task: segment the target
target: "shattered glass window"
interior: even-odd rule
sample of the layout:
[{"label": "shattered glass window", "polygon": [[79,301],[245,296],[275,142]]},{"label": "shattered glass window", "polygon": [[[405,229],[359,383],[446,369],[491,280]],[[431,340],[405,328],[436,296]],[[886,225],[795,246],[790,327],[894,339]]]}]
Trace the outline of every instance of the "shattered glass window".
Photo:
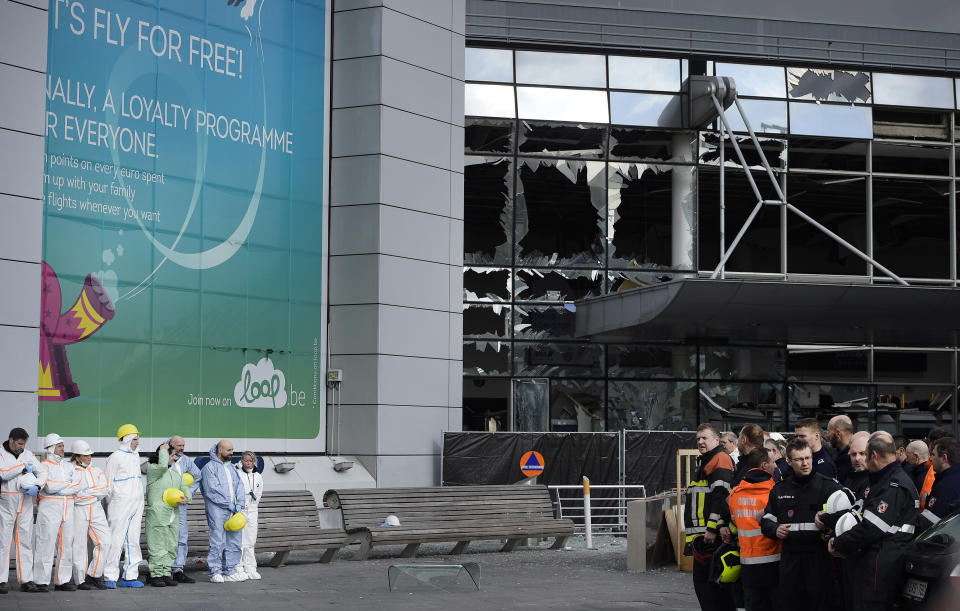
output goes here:
[{"label": "shattered glass window", "polygon": [[527,339],[548,340],[553,338],[560,339],[573,339],[575,335],[575,308],[571,305],[545,305],[517,304],[514,309],[514,336],[519,339]]},{"label": "shattered glass window", "polygon": [[696,132],[680,132],[658,131],[625,127],[611,127],[609,146],[611,159],[630,159],[660,161],[688,161],[687,152],[694,149],[696,138]]},{"label": "shattered glass window", "polygon": [[869,139],[873,137],[871,107],[795,102],[789,102],[790,120],[790,130],[792,134],[814,136],[821,136],[831,138],[848,138]]},{"label": "shattered glass window", "polygon": [[[774,169],[785,167],[787,145],[785,141],[768,137],[758,136],[761,149],[769,165]],[[700,132],[700,143],[699,152],[701,164],[719,166],[719,134],[715,132]],[[734,136],[748,166],[753,169],[764,170],[760,155],[749,136]],[[729,136],[724,139],[724,163],[725,167],[743,168],[741,164]]]},{"label": "shattered glass window", "polygon": [[515,286],[517,301],[548,301],[552,302],[573,301],[590,296],[597,296],[601,294],[603,289],[603,274],[601,270],[521,269],[517,271]]},{"label": "shattered glass window", "polygon": [[504,268],[464,267],[464,276],[463,280],[464,292],[464,301],[472,302],[481,301],[510,301],[511,293],[511,269]]},{"label": "shattered glass window", "polygon": [[516,116],[516,108],[514,98],[514,87],[510,85],[495,85],[466,83],[464,87],[465,95],[465,102],[464,109],[465,115],[472,116],[507,117],[512,118]]},{"label": "shattered glass window", "polygon": [[867,152],[867,142],[861,141],[825,138],[790,137],[789,142],[789,165],[791,169],[806,169],[852,171],[862,172],[866,170]]},{"label": "shattered glass window", "polygon": [[661,378],[695,378],[697,370],[697,352],[695,348],[686,346],[655,346],[631,344],[607,346],[608,368],[608,375],[612,377]]},{"label": "shattered glass window", "polygon": [[733,77],[735,82],[738,96],[750,96],[782,98],[786,97],[784,68],[776,66],[750,65],[744,64],[716,63],[714,73],[718,76]]},{"label": "shattered glass window", "polygon": [[517,188],[516,211],[517,262],[527,266],[586,266],[599,267],[603,259],[603,217],[605,213],[605,166],[604,162],[526,158],[521,158]]},{"label": "shattered glass window", "polygon": [[[742,99],[740,103],[751,126],[756,133],[772,133],[787,134],[787,107],[786,102],[767,100]],[[735,132],[747,132],[746,123],[736,107],[732,106],[726,113],[730,128]],[[720,123],[718,119],[718,128]]]},{"label": "shattered glass window", "polygon": [[681,90],[681,71],[680,61],[675,59],[611,56],[608,58],[609,70],[609,88],[614,89],[623,89],[677,92]]},{"label": "shattered glass window", "polygon": [[508,158],[464,156],[464,226],[469,229],[464,231],[464,264],[509,264],[512,253],[511,243],[513,175],[511,162]]},{"label": "shattered glass window", "polygon": [[643,93],[610,92],[610,103],[611,123],[626,125],[663,127],[683,127],[683,121],[679,95]]},{"label": "shattered glass window", "polygon": [[949,201],[950,181],[919,180],[873,177],[873,224],[874,256],[877,261],[901,277],[924,278],[948,278],[950,250]]},{"label": "shattered glass window", "polygon": [[550,428],[554,431],[587,432],[601,432],[605,430],[606,420],[604,394],[604,382],[600,380],[567,380],[552,380],[550,384]]},{"label": "shattered glass window", "polygon": [[866,385],[800,383],[792,383],[788,385],[789,391],[789,422],[808,417],[814,417],[822,420],[838,414],[846,414],[855,422],[873,412],[875,387]]},{"label": "shattered glass window", "polygon": [[874,172],[908,174],[949,176],[950,172],[951,160],[951,148],[917,144],[894,144],[875,140],[872,148]]},{"label": "shattered glass window", "polygon": [[791,377],[804,381],[859,380],[869,380],[868,363],[869,351],[865,349],[826,349],[821,346],[790,346],[788,353],[788,367]]},{"label": "shattered glass window", "polygon": [[606,136],[607,130],[605,126],[520,121],[518,141],[518,153],[523,154],[554,155],[559,157],[602,158],[606,147]]},{"label": "shattered glass window", "polygon": [[837,101],[871,103],[871,81],[869,72],[837,70],[814,68],[787,68],[788,94],[791,99],[803,99],[821,101]]},{"label": "shattered glass window", "polygon": [[734,347],[729,346],[705,346],[701,348],[700,369],[700,376],[704,379],[761,379],[765,378],[778,379],[783,379],[785,375],[786,354],[784,350],[779,348]]},{"label": "shattered glass window", "polygon": [[904,106],[951,109],[955,108],[953,78],[881,73],[874,72],[873,76],[874,92],[874,103],[879,105]]},{"label": "shattered glass window", "polygon": [[692,381],[609,381],[608,386],[608,430],[628,429],[639,430],[684,431],[694,430],[699,422],[697,411],[697,382]]},{"label": "shattered glass window", "polygon": [[679,166],[633,163],[610,164],[609,172],[608,213],[609,265],[615,267],[655,267],[692,269],[694,264],[695,200],[695,168],[691,166]]},{"label": "shattered glass window", "polygon": [[517,87],[517,105],[519,118],[526,119],[556,121],[581,121],[591,123],[609,123],[607,91],[529,87]]},{"label": "shattered glass window", "polygon": [[[868,250],[867,229],[867,178],[863,176],[858,177],[791,173],[788,177],[787,200],[864,253]],[[793,213],[787,212],[788,272],[797,273],[850,275],[866,275],[868,265],[848,249],[842,246],[813,225]]]},{"label": "shattered glass window", "polygon": [[668,270],[655,271],[624,270],[608,272],[608,293],[615,293],[658,284],[675,279],[696,277],[696,271],[682,271]]},{"label": "shattered glass window", "polygon": [[525,51],[516,51],[516,73],[517,83],[601,88],[606,87],[606,56],[569,53]]},{"label": "shattered glass window", "polygon": [[465,80],[476,81],[513,82],[513,52],[509,50],[473,48],[468,47],[465,51]]},{"label": "shattered glass window", "polygon": [[463,304],[463,337],[502,338],[509,338],[510,334],[511,314],[511,306],[502,304]]},{"label": "shattered glass window", "polygon": [[463,420],[462,425],[464,431],[487,431],[491,432],[509,430],[509,408],[511,384],[508,379],[494,379],[465,377],[463,381]]},{"label": "shattered glass window", "polygon": [[876,407],[879,414],[895,412],[899,413],[908,412],[936,415],[946,421],[941,423],[935,422],[931,419],[919,427],[925,432],[937,424],[946,424],[949,429],[952,410],[953,396],[953,388],[945,386],[912,385],[881,385],[877,387],[877,400]]},{"label": "shattered glass window", "polygon": [[502,121],[494,119],[468,118],[465,122],[464,136],[466,153],[503,153],[508,154],[512,153],[513,134],[515,129],[515,123],[511,121]]},{"label": "shattered glass window", "polygon": [[518,342],[514,343],[515,354],[514,359],[516,375],[525,376],[570,377],[601,377],[603,373],[603,346],[594,344],[559,343],[539,342]]},{"label": "shattered glass window", "polygon": [[510,367],[511,363],[509,342],[494,340],[465,340],[463,346],[463,369],[464,375],[480,376],[499,375],[511,375]]},{"label": "shattered glass window", "polygon": [[759,424],[769,430],[784,430],[784,402],[786,398],[783,384],[766,382],[756,383],[741,383],[720,381],[701,382],[699,391],[700,405],[705,421],[726,420],[731,427],[750,422]]},{"label": "shattered glass window", "polygon": [[945,142],[950,140],[950,113],[938,111],[877,106],[873,108],[873,130],[875,138],[888,138],[900,140],[931,141],[941,141]]}]

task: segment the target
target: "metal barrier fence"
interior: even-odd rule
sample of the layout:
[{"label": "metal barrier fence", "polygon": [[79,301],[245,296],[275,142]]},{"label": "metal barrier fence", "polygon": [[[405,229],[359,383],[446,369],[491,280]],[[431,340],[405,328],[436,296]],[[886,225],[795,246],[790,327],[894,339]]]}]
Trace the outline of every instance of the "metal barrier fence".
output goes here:
[{"label": "metal barrier fence", "polygon": [[[591,534],[626,535],[627,525],[627,502],[640,499],[647,498],[645,485],[604,485],[590,484],[591,504]],[[582,485],[548,485],[558,510],[558,517],[573,519],[576,532],[583,534],[585,530],[585,508]]]}]

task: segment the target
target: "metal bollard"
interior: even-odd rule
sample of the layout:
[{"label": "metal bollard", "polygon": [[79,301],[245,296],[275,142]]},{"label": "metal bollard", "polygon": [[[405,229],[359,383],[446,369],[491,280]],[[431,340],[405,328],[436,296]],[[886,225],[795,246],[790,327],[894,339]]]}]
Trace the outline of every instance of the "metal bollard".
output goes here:
[{"label": "metal bollard", "polygon": [[590,496],[590,481],[588,477],[584,476],[583,479],[584,503],[584,519],[585,529],[586,549],[595,549],[592,544],[592,522]]}]

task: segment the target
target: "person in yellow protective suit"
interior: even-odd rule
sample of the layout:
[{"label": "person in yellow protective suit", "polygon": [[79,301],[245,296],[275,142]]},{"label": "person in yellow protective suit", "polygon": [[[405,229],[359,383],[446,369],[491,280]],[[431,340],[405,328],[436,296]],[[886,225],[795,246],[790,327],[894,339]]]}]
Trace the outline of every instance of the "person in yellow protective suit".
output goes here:
[{"label": "person in yellow protective suit", "polygon": [[[111,532],[111,537],[104,568],[104,583],[109,589],[124,588],[141,588],[145,585],[138,579],[139,565],[142,559],[140,544],[140,535],[144,504],[142,477],[138,450],[139,444],[139,432],[134,425],[126,424],[119,427],[117,436],[121,446],[107,458],[105,471],[109,484],[107,515]],[[125,558],[122,573],[119,565],[122,554]]]},{"label": "person in yellow protective suit", "polygon": [[[81,477],[80,491],[76,494],[74,502],[74,526],[73,573],[75,582],[79,590],[106,589],[103,580],[104,559],[110,535],[109,527],[101,500],[109,491],[109,485],[105,473],[99,468],[91,464],[92,448],[85,440],[77,440],[71,446],[71,461]],[[88,536],[93,545],[88,561]]]},{"label": "person in yellow protective suit", "polygon": [[[170,446],[166,442],[158,447],[156,454],[150,458],[150,464],[147,469],[147,496],[146,531],[149,556],[150,585],[154,587],[177,586],[179,582],[173,578],[171,569],[176,559],[180,522],[180,505],[188,504],[192,497],[190,486],[186,485],[180,472],[172,467],[176,457],[169,452]],[[175,505],[168,504],[164,494],[170,488],[178,490],[184,494]]]}]

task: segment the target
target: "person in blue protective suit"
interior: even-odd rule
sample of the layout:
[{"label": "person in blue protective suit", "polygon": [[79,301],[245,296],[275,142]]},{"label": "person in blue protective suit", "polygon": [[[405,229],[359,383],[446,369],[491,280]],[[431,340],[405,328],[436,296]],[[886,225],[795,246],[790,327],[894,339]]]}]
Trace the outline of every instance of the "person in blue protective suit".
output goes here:
[{"label": "person in blue protective suit", "polygon": [[[196,581],[184,572],[187,555],[188,532],[187,515],[188,507],[185,503],[179,507],[179,537],[175,560],[172,569],[172,578],[180,583],[192,583]],[[189,473],[194,477],[194,483],[189,487],[191,495],[195,494],[200,485],[201,477],[201,471],[195,464],[194,459],[184,454],[185,446],[185,439],[178,435],[174,435],[168,441],[171,453],[176,457],[172,468],[182,475]]]},{"label": "person in blue protective suit", "polygon": [[209,531],[208,572],[211,582],[217,583],[246,581],[247,577],[244,573],[236,571],[235,567],[241,560],[242,531],[227,531],[224,527],[226,523],[234,514],[242,511],[245,505],[244,488],[236,469],[232,466],[233,444],[227,440],[221,440],[210,449],[211,460],[201,470],[201,490],[204,499]]}]

